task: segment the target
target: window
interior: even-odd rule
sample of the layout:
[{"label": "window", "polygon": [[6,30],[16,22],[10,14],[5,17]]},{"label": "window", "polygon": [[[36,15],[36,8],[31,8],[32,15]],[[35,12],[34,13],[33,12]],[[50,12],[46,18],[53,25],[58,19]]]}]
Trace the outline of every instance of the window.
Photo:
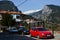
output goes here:
[{"label": "window", "polygon": [[36,30],[36,28],[32,28],[32,30]]},{"label": "window", "polygon": [[16,18],[19,19],[20,19],[20,15],[17,15]]},{"label": "window", "polygon": [[42,31],[47,31],[47,29],[43,28],[37,28],[37,30]]}]

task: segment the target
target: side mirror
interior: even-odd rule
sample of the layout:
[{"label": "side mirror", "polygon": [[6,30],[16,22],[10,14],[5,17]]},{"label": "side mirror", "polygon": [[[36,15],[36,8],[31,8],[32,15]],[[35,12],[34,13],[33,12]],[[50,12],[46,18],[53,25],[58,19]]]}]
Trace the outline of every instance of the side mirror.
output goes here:
[{"label": "side mirror", "polygon": [[37,30],[34,31],[37,32]]}]

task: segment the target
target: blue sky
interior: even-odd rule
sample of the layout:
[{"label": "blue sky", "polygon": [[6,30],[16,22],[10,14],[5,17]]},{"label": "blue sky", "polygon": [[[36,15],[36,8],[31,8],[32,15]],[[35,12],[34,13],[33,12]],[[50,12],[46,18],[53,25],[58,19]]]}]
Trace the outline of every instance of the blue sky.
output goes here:
[{"label": "blue sky", "polygon": [[34,10],[43,9],[44,6],[50,4],[59,5],[60,7],[60,0],[29,0],[23,4],[19,6],[18,5],[24,1],[26,0],[12,0],[14,3],[18,8],[20,10],[23,12],[30,10]]}]

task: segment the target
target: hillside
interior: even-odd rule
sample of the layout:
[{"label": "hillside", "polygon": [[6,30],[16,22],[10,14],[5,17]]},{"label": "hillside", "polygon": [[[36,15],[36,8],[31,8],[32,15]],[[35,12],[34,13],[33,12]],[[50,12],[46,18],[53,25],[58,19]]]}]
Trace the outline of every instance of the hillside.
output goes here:
[{"label": "hillside", "polygon": [[60,6],[52,5],[46,5],[52,10],[48,17],[48,19],[51,19],[49,20],[55,23],[60,23]]}]

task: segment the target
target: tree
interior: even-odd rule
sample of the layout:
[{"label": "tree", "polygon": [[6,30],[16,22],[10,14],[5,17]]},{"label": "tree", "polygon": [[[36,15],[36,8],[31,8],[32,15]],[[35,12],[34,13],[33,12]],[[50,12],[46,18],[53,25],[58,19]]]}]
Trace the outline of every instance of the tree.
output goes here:
[{"label": "tree", "polygon": [[2,15],[2,19],[1,24],[4,26],[9,26],[7,27],[15,25],[15,21],[12,16],[13,15],[7,13]]},{"label": "tree", "polygon": [[29,29],[28,25],[26,21],[23,21],[22,24],[23,27],[24,25],[26,29]]}]

